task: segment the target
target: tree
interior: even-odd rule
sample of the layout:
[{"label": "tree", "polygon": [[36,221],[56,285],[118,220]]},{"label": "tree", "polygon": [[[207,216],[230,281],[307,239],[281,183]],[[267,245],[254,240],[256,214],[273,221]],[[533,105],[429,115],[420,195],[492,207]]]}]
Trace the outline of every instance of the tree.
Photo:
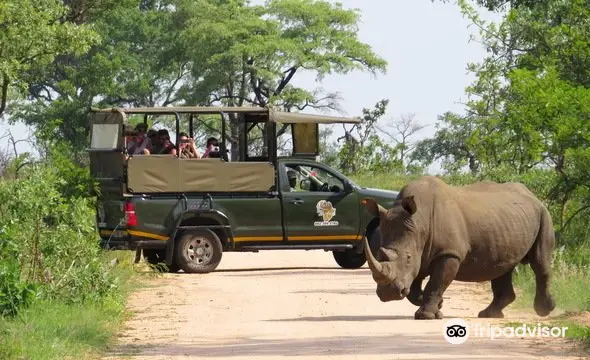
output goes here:
[{"label": "tree", "polygon": [[182,45],[176,35],[186,25],[174,17],[175,13],[166,9],[165,4],[158,2],[137,4],[135,0],[116,1],[112,0],[103,1],[92,0],[83,2],[75,2],[68,16],[97,30],[102,38],[101,42],[95,44],[88,53],[77,56],[58,57],[48,66],[36,72],[37,81],[30,86],[32,102],[23,104],[14,110],[14,118],[36,127],[38,139],[45,142],[68,141],[75,156],[87,147],[89,127],[87,116],[90,107],[132,106],[164,106],[175,103],[179,84],[188,73],[189,60],[185,52],[177,51]]},{"label": "tree", "polygon": [[401,166],[396,150],[388,145],[378,136],[376,125],[380,119],[384,116],[389,100],[383,99],[376,103],[374,109],[363,108],[362,113],[361,122],[353,125],[349,129],[343,123],[344,135],[337,139],[337,143],[343,142],[337,154],[338,164],[341,171],[348,174],[355,174],[367,172],[380,173],[400,170]]},{"label": "tree", "polygon": [[423,125],[416,121],[414,112],[406,115],[402,115],[396,120],[394,120],[386,124],[385,128],[378,125],[376,125],[377,129],[383,133],[389,138],[395,142],[399,155],[399,159],[403,168],[405,169],[406,159],[410,153],[414,150],[415,146],[410,140],[410,138],[427,126]]},{"label": "tree", "polygon": [[[544,0],[477,0],[476,3],[480,6],[484,7],[490,11],[505,11],[510,8],[514,9],[521,8],[530,8]],[[438,0],[444,3],[448,3],[450,0]],[[430,0],[433,2],[436,0]]]},{"label": "tree", "polygon": [[[370,46],[359,41],[357,24],[359,20],[358,11],[343,9],[340,4],[332,4],[327,1],[305,0],[268,0],[264,6],[252,6],[243,1],[202,1],[195,1],[187,8],[200,18],[190,30],[190,35],[195,43],[205,44],[216,51],[208,60],[204,69],[193,68],[192,81],[185,86],[185,101],[191,103],[219,103],[231,106],[253,105],[258,106],[274,106],[287,111],[311,108],[333,110],[338,110],[338,95],[317,90],[304,89],[293,85],[293,80],[297,74],[306,71],[315,73],[318,79],[332,73],[345,74],[355,70],[385,71],[386,62],[371,51]],[[231,147],[236,148],[239,130],[234,117],[230,117]],[[279,130],[279,135],[288,129],[284,127]]]},{"label": "tree", "polygon": [[[14,111],[13,117],[37,127],[39,137],[46,140],[63,139],[71,143],[74,149],[85,149],[87,141],[88,125],[85,117],[90,107],[135,106],[199,105],[222,104],[232,106],[252,105],[277,107],[287,110],[311,108],[338,110],[339,95],[318,89],[304,89],[294,86],[292,82],[298,73],[310,71],[321,77],[331,73],[347,73],[354,70],[385,71],[386,62],[373,53],[369,46],[359,41],[357,35],[358,12],[322,1],[306,0],[273,0],[262,6],[249,5],[246,0],[196,0],[142,1],[91,0],[76,3],[67,17],[94,27],[104,39],[85,55],[57,58],[51,65],[37,71],[39,80],[31,88],[33,102],[24,104]],[[231,117],[229,125],[231,148],[237,149],[239,129],[235,125],[238,119]],[[212,132],[218,130],[218,124],[205,120],[204,127]],[[288,130],[282,127],[279,134]]]},{"label": "tree", "polygon": [[57,0],[0,0],[0,117],[5,111],[9,102],[8,98],[11,88],[16,95],[27,96],[28,85],[36,80],[33,75],[50,64],[59,56],[84,54],[90,47],[98,41],[98,37],[91,27],[84,25],[79,25],[63,19],[69,9]]},{"label": "tree", "polygon": [[[468,162],[471,172],[482,177],[493,176],[498,169],[521,176],[537,176],[541,173],[552,172],[552,176],[541,176],[545,183],[542,196],[553,209],[558,229],[582,229],[586,221],[577,220],[590,209],[590,154],[587,149],[590,130],[590,74],[587,70],[590,66],[590,9],[586,0],[549,1],[511,1],[500,24],[485,22],[467,1],[460,0],[461,10],[479,30],[482,43],[488,51],[488,56],[478,64],[470,64],[469,68],[477,78],[466,90],[470,100],[465,104],[465,115],[446,115],[440,118],[442,125],[433,138],[423,141],[413,154],[427,160],[439,158],[459,160],[461,166]],[[485,1],[497,11],[504,1]],[[573,236],[572,241],[579,241],[585,236]]]}]

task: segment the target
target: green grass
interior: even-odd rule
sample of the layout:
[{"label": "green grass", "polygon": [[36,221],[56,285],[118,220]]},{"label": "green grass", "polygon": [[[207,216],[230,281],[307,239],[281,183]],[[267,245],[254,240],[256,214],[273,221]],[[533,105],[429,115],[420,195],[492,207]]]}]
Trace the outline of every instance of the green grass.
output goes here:
[{"label": "green grass", "polygon": [[96,357],[111,341],[121,325],[125,314],[125,304],[128,293],[137,285],[128,280],[135,274],[132,267],[133,252],[113,252],[108,258],[117,258],[119,262],[115,271],[119,280],[117,286],[109,297],[98,303],[94,302],[70,305],[58,302],[37,301],[30,307],[22,312],[17,318],[10,320],[0,320],[0,359],[6,360],[19,359],[35,360],[64,359],[70,358],[85,359]]},{"label": "green grass", "polygon": [[376,174],[374,175],[358,175],[350,176],[350,179],[360,185],[369,187],[382,189],[387,190],[394,190],[398,191],[411,180],[419,178],[419,176],[408,176],[393,174]]},{"label": "green grass", "polygon": [[[558,262],[554,265],[553,275],[551,285],[551,290],[556,302],[557,311],[561,310],[565,312],[564,314],[557,316],[548,321],[552,326],[568,326],[566,337],[578,340],[588,349],[590,349],[590,324],[586,322],[582,323],[575,318],[576,314],[581,312],[590,311],[590,279],[587,274],[590,273],[588,266],[579,266],[571,265],[567,262],[562,260]],[[512,307],[524,309],[532,309],[535,293],[535,278],[534,274],[528,265],[526,266],[519,266],[518,272],[514,277],[514,285],[518,292],[517,298]]]},{"label": "green grass", "polygon": [[[586,311],[590,310],[590,278],[587,276],[588,270],[572,268],[558,269],[554,270],[551,285],[551,291],[557,304],[558,309],[570,312]],[[522,308],[532,308],[535,292],[535,279],[534,274],[528,265],[526,266],[519,266],[518,272],[514,277],[514,284],[516,288],[520,290],[517,299],[514,303],[514,306]]]}]

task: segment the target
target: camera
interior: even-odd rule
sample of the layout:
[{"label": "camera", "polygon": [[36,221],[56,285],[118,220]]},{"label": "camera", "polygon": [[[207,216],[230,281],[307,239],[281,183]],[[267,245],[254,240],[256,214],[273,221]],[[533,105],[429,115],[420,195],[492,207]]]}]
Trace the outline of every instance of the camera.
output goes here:
[{"label": "camera", "polygon": [[221,156],[220,147],[218,146],[213,146],[210,151],[209,153],[209,157],[212,158],[220,158]]}]

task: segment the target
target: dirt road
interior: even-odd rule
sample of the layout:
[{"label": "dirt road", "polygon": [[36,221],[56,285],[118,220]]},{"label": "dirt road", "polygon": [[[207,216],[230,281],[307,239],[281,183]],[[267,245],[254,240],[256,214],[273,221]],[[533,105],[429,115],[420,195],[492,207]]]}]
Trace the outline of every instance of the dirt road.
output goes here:
[{"label": "dirt road", "polygon": [[[274,359],[285,357],[292,359],[552,359],[580,359],[566,352],[572,347],[559,338],[502,338],[492,340],[488,337],[470,336],[465,343],[457,345],[449,344],[443,336],[443,323],[450,318],[463,318],[471,325],[498,322],[477,319],[477,313],[490,302],[489,285],[453,283],[446,293],[443,310],[445,320],[419,321],[412,319],[416,308],[407,301],[381,303],[375,294],[375,285],[367,268],[351,271],[339,269],[330,254],[322,251],[274,251],[255,254],[241,253],[226,253],[217,271],[206,275],[168,274],[153,280],[151,286],[140,290],[130,297],[129,308],[135,313],[127,323],[116,344],[103,359]],[[546,323],[531,312],[518,313],[509,309],[504,320],[526,322],[531,327]]]}]

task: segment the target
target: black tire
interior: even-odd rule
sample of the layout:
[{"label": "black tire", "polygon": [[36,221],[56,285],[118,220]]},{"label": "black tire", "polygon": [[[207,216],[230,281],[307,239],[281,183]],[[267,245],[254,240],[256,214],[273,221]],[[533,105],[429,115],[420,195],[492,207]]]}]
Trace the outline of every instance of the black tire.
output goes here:
[{"label": "black tire", "polygon": [[345,269],[357,269],[361,267],[366,263],[366,259],[364,253],[357,253],[357,250],[353,248],[354,249],[348,249],[344,251],[333,251],[333,256],[335,260],[339,266]]},{"label": "black tire", "polygon": [[180,237],[175,245],[175,263],[186,273],[208,273],[216,269],[222,258],[223,250],[221,241],[217,235],[209,229],[196,229],[185,233]]},{"label": "black tire", "polygon": [[143,249],[143,253],[144,257],[148,263],[154,266],[158,271],[162,272],[167,271],[171,273],[176,273],[181,269],[177,265],[173,263],[173,264],[169,266],[165,264],[166,260],[166,249]]}]

